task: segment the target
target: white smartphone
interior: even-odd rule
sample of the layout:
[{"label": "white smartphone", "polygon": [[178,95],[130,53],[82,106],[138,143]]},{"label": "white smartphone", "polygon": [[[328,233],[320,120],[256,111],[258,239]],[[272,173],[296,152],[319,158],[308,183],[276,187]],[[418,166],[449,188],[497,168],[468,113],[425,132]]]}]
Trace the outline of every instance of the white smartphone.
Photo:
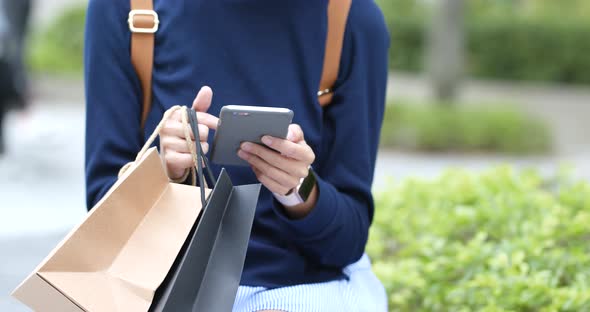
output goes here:
[{"label": "white smartphone", "polygon": [[242,142],[250,142],[262,144],[261,138],[266,135],[285,139],[288,133],[288,128],[292,121],[294,114],[292,110],[285,108],[231,105],[222,107],[220,114],[218,126],[215,134],[210,156],[213,163],[221,165],[227,165],[248,166],[248,163],[240,158],[237,153]]}]

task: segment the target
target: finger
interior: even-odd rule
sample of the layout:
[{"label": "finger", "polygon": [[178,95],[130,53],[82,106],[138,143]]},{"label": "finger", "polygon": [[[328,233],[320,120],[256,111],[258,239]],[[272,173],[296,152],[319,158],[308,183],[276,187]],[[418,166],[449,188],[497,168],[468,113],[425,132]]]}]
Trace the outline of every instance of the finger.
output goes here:
[{"label": "finger", "polygon": [[176,136],[163,136],[161,139],[161,146],[167,151],[182,153],[190,153],[186,140],[184,138],[180,138]]},{"label": "finger", "polygon": [[209,150],[209,144],[206,142],[201,142],[201,148],[204,154],[207,154]]},{"label": "finger", "polygon": [[[185,129],[182,123],[178,121],[174,120],[168,120],[164,125],[160,133],[161,138],[165,136],[173,136],[181,138],[185,138]],[[190,136],[193,141],[194,139],[194,135],[191,130],[189,132]]]},{"label": "finger", "polygon": [[[218,118],[210,114],[202,112],[197,112],[197,120],[198,124],[202,124],[208,127],[208,128],[216,130],[218,122]],[[182,116],[183,112],[181,110],[177,110],[173,112],[168,121],[173,121],[181,123],[182,121]]]},{"label": "finger", "polygon": [[176,121],[181,122],[182,118],[181,113],[182,110],[175,110],[172,114],[168,120],[169,121]]},{"label": "finger", "polygon": [[245,142],[241,144],[241,149],[251,154],[253,154],[259,157],[273,166],[281,169],[289,174],[298,178],[306,177],[308,174],[308,170],[306,165],[301,165],[300,161],[290,158],[284,156],[274,150],[261,145],[249,142]]},{"label": "finger", "polygon": [[[174,136],[180,138],[185,138],[185,129],[182,123],[175,121],[168,120],[165,125],[162,129],[161,134],[163,136]],[[209,128],[205,125],[200,124],[198,125],[199,131],[200,141],[207,141],[209,132]],[[188,132],[194,141],[194,134],[192,130]]]},{"label": "finger", "polygon": [[192,105],[192,109],[198,112],[206,112],[209,108],[211,104],[213,93],[211,88],[207,86],[203,86],[200,90],[194,100]]},{"label": "finger", "polygon": [[310,147],[306,144],[300,144],[289,141],[289,140],[277,138],[269,136],[265,136],[262,138],[262,142],[269,147],[277,151],[283,155],[294,159],[302,161],[309,164],[314,163],[315,155]]},{"label": "finger", "polygon": [[272,192],[277,194],[284,195],[288,194],[291,190],[286,188],[282,186],[271,178],[265,175],[258,169],[254,167],[252,168],[258,180],[267,188]]},{"label": "finger", "polygon": [[304,134],[301,128],[298,124],[291,124],[290,123],[288,132],[287,139],[288,140],[292,142],[297,143],[301,141],[304,141]]},{"label": "finger", "polygon": [[219,120],[218,118],[210,114],[202,112],[197,112],[197,120],[198,124],[207,126],[210,129],[217,130],[217,127]]},{"label": "finger", "polygon": [[271,165],[256,155],[241,150],[238,151],[238,156],[247,161],[251,165],[256,168],[260,171],[265,175],[269,177],[286,189],[290,190],[297,186],[299,183],[300,178],[290,175],[284,171],[278,168]]},{"label": "finger", "polygon": [[191,154],[185,153],[180,153],[173,151],[167,151],[165,154],[165,160],[168,167],[169,171],[182,171],[195,165]]},{"label": "finger", "polygon": [[[205,142],[208,140],[209,134],[209,129],[206,125],[198,124],[197,126],[199,133],[199,139],[201,142]],[[190,132],[192,132],[191,130]],[[194,137],[194,134],[193,135]]]},{"label": "finger", "polygon": [[[181,153],[190,153],[188,145],[185,139],[181,139],[177,137],[171,136],[167,136],[161,139],[161,146],[167,151],[171,151]],[[204,154],[207,154],[209,150],[209,144],[205,141],[201,141],[201,148]],[[192,141],[194,145],[196,141]]]}]

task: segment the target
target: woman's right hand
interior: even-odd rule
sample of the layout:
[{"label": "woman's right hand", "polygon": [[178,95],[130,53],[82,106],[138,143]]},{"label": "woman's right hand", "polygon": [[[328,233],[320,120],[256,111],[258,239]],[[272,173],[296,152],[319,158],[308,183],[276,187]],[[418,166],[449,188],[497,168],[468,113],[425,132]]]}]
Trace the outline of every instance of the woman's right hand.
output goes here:
[{"label": "woman's right hand", "polygon": [[[165,124],[160,133],[160,148],[162,160],[166,164],[166,168],[168,175],[171,180],[177,180],[185,176],[188,169],[195,165],[185,138],[185,132],[181,118],[181,111],[176,111]],[[208,152],[209,146],[207,142],[208,134],[210,129],[216,130],[218,121],[218,118],[207,113],[210,106],[213,94],[211,88],[204,86],[198,93],[192,104],[192,109],[196,111],[200,136],[199,140],[204,153]],[[189,131],[193,142],[195,142],[192,131]]]}]

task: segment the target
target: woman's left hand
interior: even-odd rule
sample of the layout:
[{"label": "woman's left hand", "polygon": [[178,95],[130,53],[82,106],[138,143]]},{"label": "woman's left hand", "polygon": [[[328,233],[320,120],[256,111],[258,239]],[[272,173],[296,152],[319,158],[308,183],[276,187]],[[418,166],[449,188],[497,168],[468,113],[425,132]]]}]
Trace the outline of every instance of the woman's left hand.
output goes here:
[{"label": "woman's left hand", "polygon": [[264,136],[261,141],[267,146],[264,146],[249,142],[242,143],[237,155],[241,158],[245,160],[250,164],[258,179],[261,183],[274,193],[285,195],[289,193],[300,184],[301,179],[308,176],[310,166],[315,159],[315,155],[312,149],[304,140],[304,134],[300,126],[296,124],[290,124],[287,139]]}]

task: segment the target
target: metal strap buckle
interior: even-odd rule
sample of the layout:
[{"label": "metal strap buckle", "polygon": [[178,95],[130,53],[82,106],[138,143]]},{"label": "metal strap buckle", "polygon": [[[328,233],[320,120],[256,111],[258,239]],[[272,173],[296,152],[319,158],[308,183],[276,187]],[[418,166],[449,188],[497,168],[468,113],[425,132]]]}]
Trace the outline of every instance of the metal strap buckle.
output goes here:
[{"label": "metal strap buckle", "polygon": [[[128,22],[129,28],[131,32],[136,33],[154,33],[158,30],[159,24],[158,14],[153,10],[131,10],[129,13]],[[149,16],[153,17],[153,27],[149,28],[136,27],[134,24],[134,19],[136,15]]]},{"label": "metal strap buckle", "polygon": [[329,88],[322,90],[318,91],[317,96],[319,97],[332,93],[332,89],[330,88]]}]

